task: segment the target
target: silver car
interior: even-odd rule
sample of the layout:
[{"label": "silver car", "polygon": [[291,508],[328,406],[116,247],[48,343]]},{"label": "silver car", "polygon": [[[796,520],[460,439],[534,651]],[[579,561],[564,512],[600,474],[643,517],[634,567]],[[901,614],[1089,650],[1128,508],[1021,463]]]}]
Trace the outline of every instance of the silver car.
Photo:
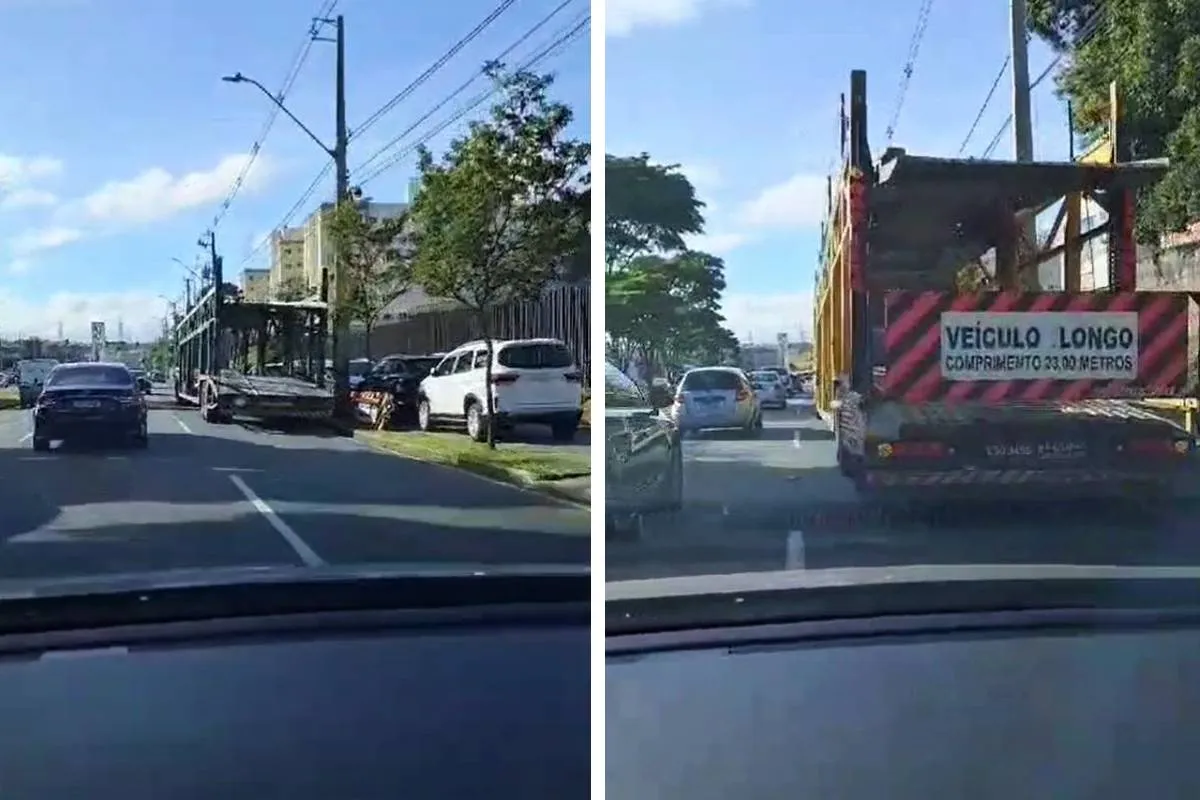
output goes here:
[{"label": "silver car", "polygon": [[749,378],[754,387],[762,408],[786,409],[787,405],[788,395],[785,379],[777,372],[764,370],[751,372]]},{"label": "silver car", "polygon": [[762,412],[759,400],[745,373],[734,367],[706,367],[690,370],[684,375],[678,386],[671,414],[681,431],[696,431],[704,429],[739,429],[751,436],[759,435],[763,427]]}]

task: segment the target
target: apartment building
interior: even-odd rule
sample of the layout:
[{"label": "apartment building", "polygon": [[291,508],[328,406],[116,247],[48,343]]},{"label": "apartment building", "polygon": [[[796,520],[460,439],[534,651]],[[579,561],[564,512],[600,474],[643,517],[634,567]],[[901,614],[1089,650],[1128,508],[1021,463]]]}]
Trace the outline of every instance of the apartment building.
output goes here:
[{"label": "apartment building", "polygon": [[266,302],[271,296],[271,281],[272,273],[270,269],[245,269],[241,277],[241,288],[244,299],[249,302]]},{"label": "apartment building", "polygon": [[[330,292],[330,301],[336,301],[336,282],[333,278],[333,247],[329,231],[328,216],[333,210],[333,203],[324,203],[308,217],[302,228],[303,280],[311,292],[320,292],[322,269],[328,269],[331,277]],[[406,212],[409,204],[396,202],[386,203],[365,200],[361,204],[362,213],[371,222],[397,218]]]},{"label": "apartment building", "polygon": [[303,227],[281,229],[274,232],[271,237],[270,286],[269,290],[271,297],[278,299],[296,289],[306,288],[304,255],[305,249],[305,232]]}]

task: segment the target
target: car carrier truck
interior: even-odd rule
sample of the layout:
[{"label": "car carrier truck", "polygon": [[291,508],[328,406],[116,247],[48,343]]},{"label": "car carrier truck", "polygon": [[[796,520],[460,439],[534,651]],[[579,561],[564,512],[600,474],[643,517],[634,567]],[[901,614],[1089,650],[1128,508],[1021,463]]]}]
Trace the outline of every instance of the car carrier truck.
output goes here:
[{"label": "car carrier truck", "polygon": [[[1193,467],[1196,449],[1191,425],[1168,407],[1183,407],[1197,392],[1197,305],[1187,292],[1138,291],[1134,227],[1136,191],[1162,178],[1167,162],[1123,162],[1117,93],[1112,89],[1112,129],[1108,142],[1080,161],[1028,163],[919,157],[893,147],[874,165],[867,143],[866,73],[852,72],[849,108],[842,113],[843,169],[831,188],[814,313],[816,410],[833,427],[839,470],[866,494],[993,493],[1008,488],[1024,494],[1038,484],[1056,494],[1162,489]],[[1029,220],[1062,200],[1058,217],[1063,243],[1057,246],[1028,241]],[[1108,260],[1086,288],[1081,277],[1081,243],[1106,235]],[[1062,291],[1044,291],[1031,284],[1028,271],[1057,256],[1064,265]],[[961,270],[995,249],[994,275],[982,268],[986,289],[960,290]],[[1084,195],[1104,208],[1109,219],[1090,231],[1080,231]]]},{"label": "car carrier truck", "polygon": [[[226,423],[239,416],[264,421],[308,420],[318,422],[332,419],[334,411],[334,393],[326,384],[325,357],[327,306],[321,302],[244,302],[223,282],[219,256],[214,267],[212,286],[178,319],[173,333],[176,355],[175,396],[178,403],[198,407],[205,422]],[[267,363],[277,359],[289,366],[285,375],[262,375]]]}]

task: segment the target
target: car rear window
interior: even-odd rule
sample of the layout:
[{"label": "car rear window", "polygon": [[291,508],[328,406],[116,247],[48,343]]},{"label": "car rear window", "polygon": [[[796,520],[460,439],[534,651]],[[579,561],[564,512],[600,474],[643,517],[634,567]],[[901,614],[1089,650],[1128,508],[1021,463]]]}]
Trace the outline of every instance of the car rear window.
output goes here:
[{"label": "car rear window", "polygon": [[504,347],[498,353],[498,363],[502,366],[514,369],[563,369],[571,367],[574,361],[572,354],[564,345],[555,343],[532,343],[530,344],[511,344]]},{"label": "car rear window", "polygon": [[120,367],[92,365],[81,365],[77,366],[60,366],[52,372],[47,382],[47,387],[75,383],[84,383],[104,386],[121,387],[133,385],[133,377],[129,371]]},{"label": "car rear window", "polygon": [[736,373],[725,370],[711,370],[690,372],[685,377],[681,386],[682,391],[735,391],[741,387],[742,381]]}]

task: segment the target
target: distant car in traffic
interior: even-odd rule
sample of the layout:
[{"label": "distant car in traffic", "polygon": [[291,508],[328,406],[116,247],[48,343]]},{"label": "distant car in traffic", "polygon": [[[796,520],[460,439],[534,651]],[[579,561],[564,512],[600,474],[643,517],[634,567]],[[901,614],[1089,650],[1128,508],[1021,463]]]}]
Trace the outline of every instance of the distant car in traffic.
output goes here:
[{"label": "distant car in traffic", "polygon": [[762,408],[785,409],[787,406],[788,394],[786,381],[778,372],[769,370],[752,371],[748,376],[755,390]]},{"label": "distant car in traffic", "polygon": [[758,397],[745,373],[736,367],[704,367],[688,371],[678,385],[670,414],[682,431],[697,431],[705,429],[739,429],[747,436],[758,437],[763,429],[762,409]]},{"label": "distant car in traffic", "polygon": [[122,363],[63,363],[49,373],[35,405],[32,444],[34,451],[48,451],[54,440],[65,441],[102,438],[125,442],[139,448],[149,446],[147,409],[144,396],[138,389],[132,372]]}]

